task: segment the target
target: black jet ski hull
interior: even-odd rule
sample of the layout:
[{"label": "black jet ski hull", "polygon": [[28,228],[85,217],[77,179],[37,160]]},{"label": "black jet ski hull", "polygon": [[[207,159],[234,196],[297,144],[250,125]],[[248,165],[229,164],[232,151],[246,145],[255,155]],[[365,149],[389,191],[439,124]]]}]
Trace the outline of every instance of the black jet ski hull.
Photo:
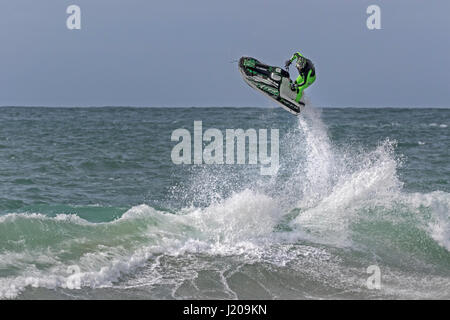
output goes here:
[{"label": "black jet ski hull", "polygon": [[299,103],[295,101],[296,92],[291,90],[290,86],[291,82],[289,73],[281,68],[264,64],[254,58],[248,57],[242,57],[239,61],[239,70],[241,73],[245,82],[254,89],[261,92],[279,104],[283,108],[293,114],[298,115],[304,107],[304,102]]}]

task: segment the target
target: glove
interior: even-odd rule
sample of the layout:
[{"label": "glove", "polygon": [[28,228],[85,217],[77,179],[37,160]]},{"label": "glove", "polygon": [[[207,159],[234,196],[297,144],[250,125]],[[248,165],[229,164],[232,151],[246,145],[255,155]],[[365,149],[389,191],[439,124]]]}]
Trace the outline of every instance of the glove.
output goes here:
[{"label": "glove", "polygon": [[287,69],[288,70],[291,63],[290,59],[289,61],[288,59],[285,63],[285,69]]}]

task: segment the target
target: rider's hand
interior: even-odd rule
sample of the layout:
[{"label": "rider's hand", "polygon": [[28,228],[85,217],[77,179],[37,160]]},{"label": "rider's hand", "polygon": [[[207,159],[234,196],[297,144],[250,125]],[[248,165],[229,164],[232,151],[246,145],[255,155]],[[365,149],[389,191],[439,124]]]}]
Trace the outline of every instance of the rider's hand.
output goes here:
[{"label": "rider's hand", "polygon": [[290,59],[289,61],[288,59],[285,63],[285,69],[289,69],[289,67],[291,63]]}]

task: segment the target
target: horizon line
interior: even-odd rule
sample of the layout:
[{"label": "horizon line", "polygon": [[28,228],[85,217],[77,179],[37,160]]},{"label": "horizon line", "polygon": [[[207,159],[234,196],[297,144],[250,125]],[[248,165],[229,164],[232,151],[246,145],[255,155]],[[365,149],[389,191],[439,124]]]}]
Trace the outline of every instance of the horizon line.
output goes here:
[{"label": "horizon line", "polygon": [[[108,105],[98,106],[94,105],[88,106],[55,106],[33,105],[0,105],[0,108],[48,108],[61,109],[68,108],[66,109],[83,108],[132,108],[139,109],[137,108],[174,109],[182,109],[197,108],[201,109],[212,108],[235,108],[233,109],[241,108],[264,109],[273,109],[280,108],[277,106],[137,106],[115,105]],[[334,109],[332,108],[341,109],[408,109],[449,109],[450,106],[312,106],[310,107],[325,109]]]}]

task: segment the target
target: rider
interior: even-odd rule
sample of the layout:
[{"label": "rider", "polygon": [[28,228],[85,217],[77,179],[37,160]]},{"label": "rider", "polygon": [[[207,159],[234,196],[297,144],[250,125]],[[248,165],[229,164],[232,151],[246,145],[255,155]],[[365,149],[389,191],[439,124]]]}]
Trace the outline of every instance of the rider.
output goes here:
[{"label": "rider", "polygon": [[296,52],[290,59],[285,62],[285,67],[288,71],[290,65],[293,61],[297,59],[296,65],[299,75],[296,80],[291,86],[291,89],[297,91],[297,96],[295,100],[296,102],[300,102],[303,94],[303,90],[310,86],[316,79],[315,68],[311,60],[303,56],[300,52]]}]

